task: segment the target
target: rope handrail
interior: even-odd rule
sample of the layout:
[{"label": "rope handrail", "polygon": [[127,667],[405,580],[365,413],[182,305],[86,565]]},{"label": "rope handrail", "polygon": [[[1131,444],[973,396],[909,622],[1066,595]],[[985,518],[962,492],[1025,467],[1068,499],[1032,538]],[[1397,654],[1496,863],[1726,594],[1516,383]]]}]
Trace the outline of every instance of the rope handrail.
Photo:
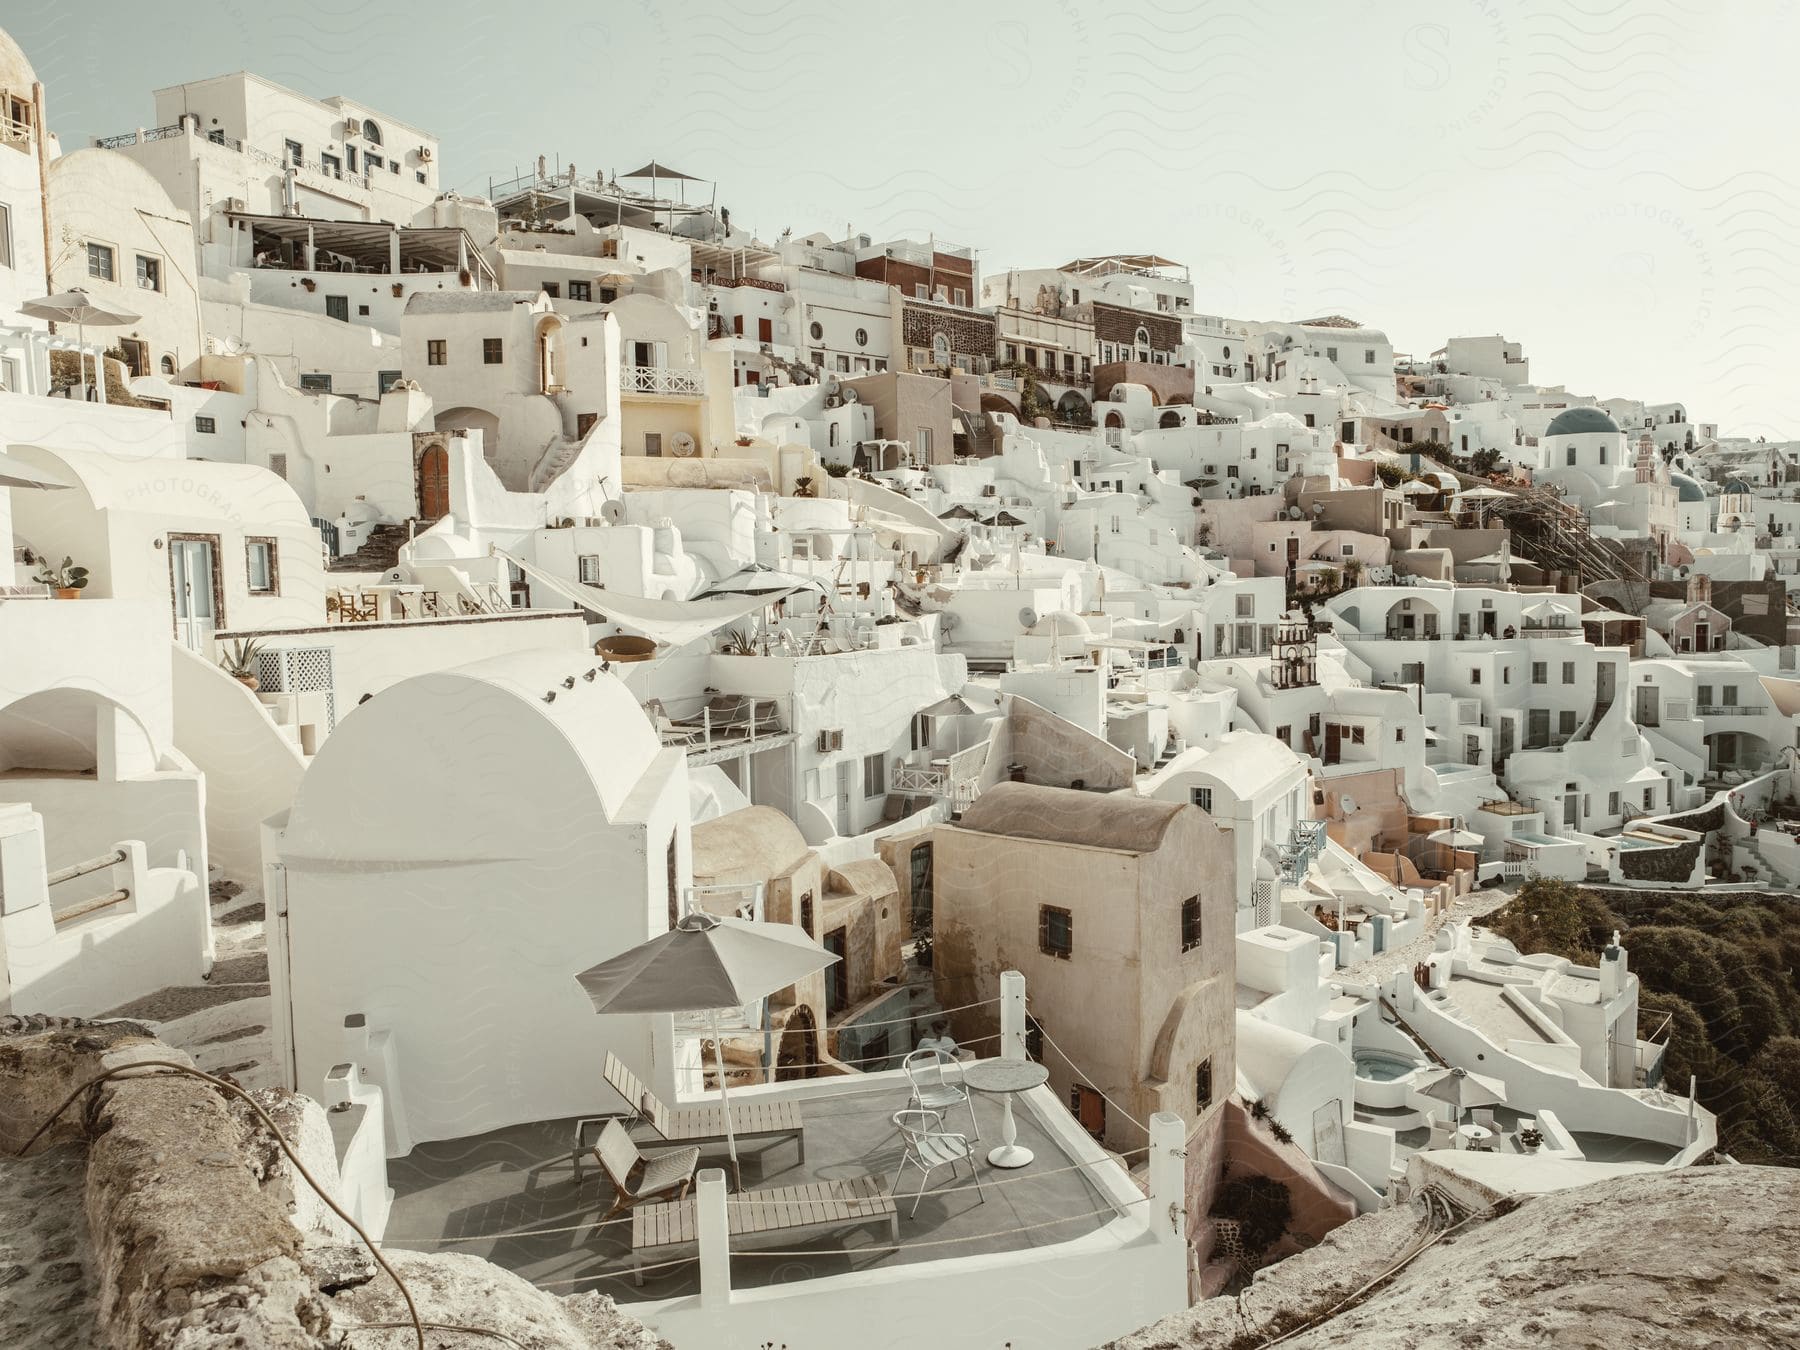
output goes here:
[{"label": "rope handrail", "polygon": [[[854,1066],[903,1057],[912,1051],[902,1052],[893,1052],[883,1055],[848,1057],[827,1061],[802,1061],[778,1062],[775,1068],[780,1069],[823,1067]],[[717,1074],[716,1066],[710,1064],[675,1065],[675,1072],[691,1075],[697,1074]],[[959,1048],[984,1044],[1001,1039],[999,1032],[988,1036],[957,1042]],[[728,1066],[729,1070],[742,1073],[755,1072],[754,1066]],[[752,1086],[765,1086],[770,1084],[752,1084]],[[684,1101],[683,1105],[695,1104]]]},{"label": "rope handrail", "polygon": [[[1099,1088],[1084,1082],[1083,1086],[1087,1086],[1129,1121],[1148,1134],[1150,1129],[1144,1122],[1138,1119]],[[1071,1057],[1053,1039],[1040,1023],[1037,1029],[1044,1042],[1057,1052],[1071,1069],[1082,1076],[1084,1080],[1089,1077]]]},{"label": "rope handrail", "polygon": [[[407,1248],[431,1244],[444,1245],[522,1238],[555,1236],[575,1232],[587,1232],[634,1222],[631,1215],[622,1218],[548,1227],[451,1236],[404,1238],[384,1237],[383,1244]],[[1042,1172],[1031,1172],[1011,1177],[990,1177],[982,1182],[984,1188],[998,1188],[1043,1180],[1107,1163],[1117,1163],[1137,1155],[1148,1155],[1149,1147],[1143,1147]],[[726,1197],[726,1204],[766,1203],[767,1196],[749,1192]],[[1137,1203],[1130,1199],[1121,1203]]]}]

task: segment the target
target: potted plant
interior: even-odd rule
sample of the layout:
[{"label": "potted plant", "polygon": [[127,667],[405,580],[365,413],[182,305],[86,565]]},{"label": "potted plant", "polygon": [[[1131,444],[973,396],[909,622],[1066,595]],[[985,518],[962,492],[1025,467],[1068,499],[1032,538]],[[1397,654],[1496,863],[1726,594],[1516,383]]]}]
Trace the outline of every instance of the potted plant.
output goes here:
[{"label": "potted plant", "polygon": [[258,660],[263,644],[253,639],[238,638],[222,647],[219,663],[222,669],[253,692],[259,689]]},{"label": "potted plant", "polygon": [[41,563],[35,577],[36,582],[52,587],[58,599],[77,599],[90,580],[88,569],[74,565],[71,557],[65,556],[60,565],[54,565],[46,561]]}]

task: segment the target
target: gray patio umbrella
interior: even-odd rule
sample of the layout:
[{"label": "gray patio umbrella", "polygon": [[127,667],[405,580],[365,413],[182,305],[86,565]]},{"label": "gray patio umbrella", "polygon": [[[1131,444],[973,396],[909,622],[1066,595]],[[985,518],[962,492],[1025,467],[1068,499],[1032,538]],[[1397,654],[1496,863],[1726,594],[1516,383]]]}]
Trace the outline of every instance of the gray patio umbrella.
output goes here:
[{"label": "gray patio umbrella", "polygon": [[1453,1107],[1459,1121],[1463,1112],[1481,1106],[1506,1104],[1505,1086],[1493,1079],[1469,1073],[1465,1068],[1455,1067],[1436,1071],[1433,1081],[1420,1089],[1421,1095],[1445,1102]]},{"label": "gray patio umbrella", "polygon": [[[85,324],[92,323],[98,326],[118,326],[137,322],[141,316],[95,299],[84,288],[77,287],[42,298],[23,302],[19,311],[28,316],[58,322],[74,322],[77,326],[79,343],[85,347]],[[85,373],[85,355],[80,353],[82,373]]]},{"label": "gray patio umbrella", "polygon": [[841,959],[822,949],[797,925],[745,921],[693,910],[682,917],[674,928],[576,976],[599,1014],[708,1012],[717,1061],[720,1093],[734,1178],[742,1189],[717,1010],[740,1007],[779,991]]}]

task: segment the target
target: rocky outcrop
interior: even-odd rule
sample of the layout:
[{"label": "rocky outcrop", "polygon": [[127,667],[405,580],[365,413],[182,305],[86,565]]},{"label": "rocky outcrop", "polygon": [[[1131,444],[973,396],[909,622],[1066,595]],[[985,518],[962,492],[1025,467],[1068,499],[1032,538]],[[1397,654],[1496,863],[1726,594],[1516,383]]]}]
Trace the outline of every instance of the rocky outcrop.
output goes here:
[{"label": "rocky outcrop", "polygon": [[[1316,1247],[1263,1271],[1241,1296],[1210,1299],[1118,1342],[1109,1350],[1250,1350],[1285,1332],[1291,1350],[1410,1350],[1417,1346],[1510,1347],[1771,1347],[1800,1345],[1800,1284],[1793,1279],[1793,1253],[1800,1242],[1800,1169],[1721,1166],[1643,1173],[1544,1195],[1436,1238],[1422,1208],[1389,1209],[1339,1227]],[[1358,1301],[1354,1296],[1390,1271],[1395,1272]]]},{"label": "rocky outcrop", "polygon": [[[96,1084],[67,1109],[32,1148],[33,1159],[63,1143],[87,1149],[81,1194],[88,1230],[80,1268],[95,1301],[95,1325],[77,1343],[152,1350],[312,1350],[342,1346],[348,1327],[376,1322],[404,1322],[404,1329],[359,1332],[358,1349],[414,1343],[400,1292],[345,1223],[332,1214],[245,1102],[197,1078],[148,1070]],[[497,1330],[531,1350],[648,1350],[666,1345],[598,1294],[560,1299],[474,1257],[394,1252],[392,1258],[427,1321]],[[38,1127],[82,1087],[107,1071],[150,1060],[190,1062],[132,1022],[96,1023],[41,1017],[6,1017],[0,1028],[0,1152],[17,1155]],[[256,1095],[310,1172],[327,1188],[337,1185],[336,1156],[321,1107],[302,1097],[274,1088]]]}]

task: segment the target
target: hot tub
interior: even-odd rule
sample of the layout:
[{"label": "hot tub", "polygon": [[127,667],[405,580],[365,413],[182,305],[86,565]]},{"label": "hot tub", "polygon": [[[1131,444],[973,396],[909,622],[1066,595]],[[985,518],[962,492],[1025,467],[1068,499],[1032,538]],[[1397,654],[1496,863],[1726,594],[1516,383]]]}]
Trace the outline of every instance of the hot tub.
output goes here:
[{"label": "hot tub", "polygon": [[1369,1049],[1356,1051],[1353,1056],[1355,1079],[1354,1090],[1356,1103],[1366,1106],[1391,1109],[1406,1107],[1413,1089],[1413,1077],[1424,1067],[1424,1062],[1393,1052]]}]

